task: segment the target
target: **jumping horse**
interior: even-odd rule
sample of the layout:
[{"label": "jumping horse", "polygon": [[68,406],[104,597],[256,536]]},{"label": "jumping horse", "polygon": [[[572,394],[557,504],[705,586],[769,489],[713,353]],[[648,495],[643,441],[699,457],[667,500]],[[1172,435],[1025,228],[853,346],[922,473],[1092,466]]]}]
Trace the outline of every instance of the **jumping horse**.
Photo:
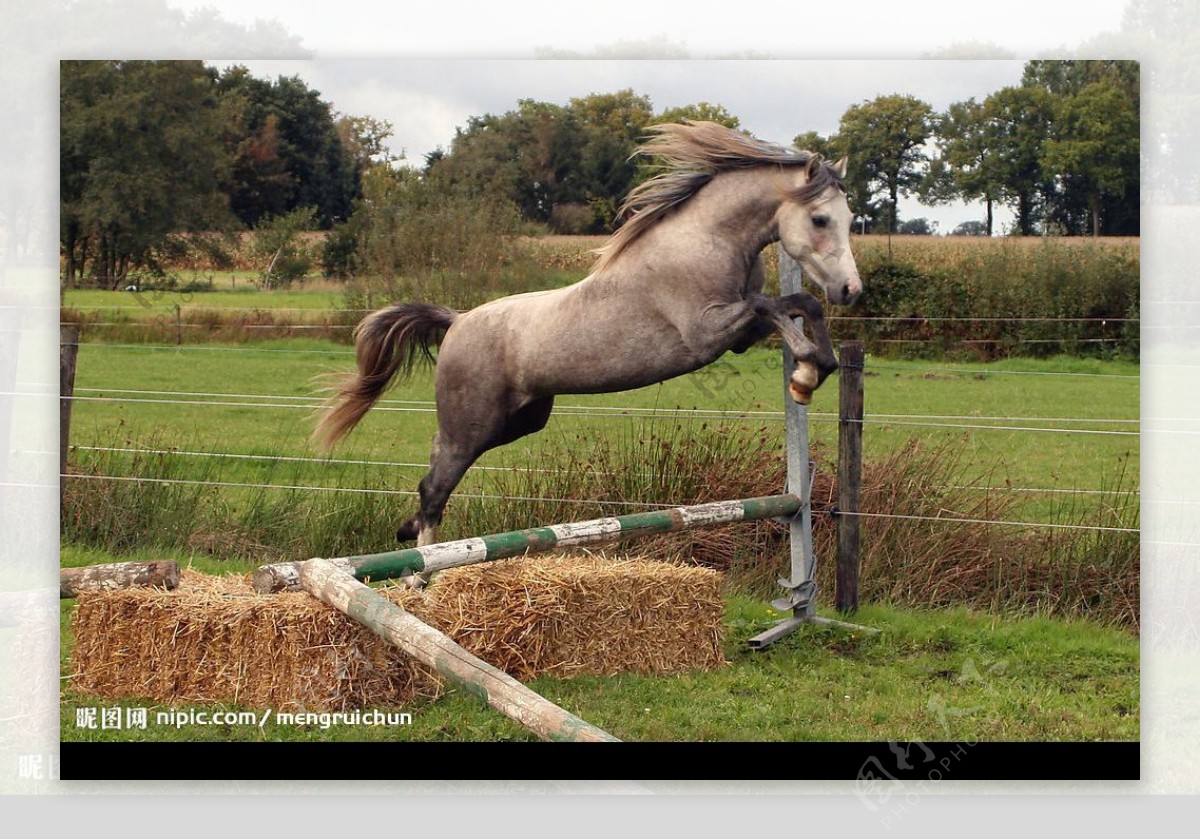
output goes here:
[{"label": "jumping horse", "polygon": [[[659,157],[665,170],[630,191],[620,210],[624,223],[600,250],[593,271],[584,279],[565,288],[507,296],[462,313],[430,303],[397,303],[368,315],[355,330],[357,373],[346,376],[321,416],[313,437],[328,449],[355,426],[397,377],[409,374],[419,359],[436,363],[437,422],[429,470],[419,484],[420,510],[397,529],[397,540],[433,544],[449,497],[469,467],[485,452],[541,430],[548,422],[556,395],[612,392],[645,386],[703,368],[727,351],[740,352],[777,330],[797,361],[787,387],[793,400],[807,405],[812,393],[837,366],[820,301],[807,291],[776,298],[764,295],[763,247],[775,241],[817,281],[831,304],[851,304],[863,288],[848,242],[852,218],[844,190],[845,158],[832,165],[817,154],[773,145],[708,121],[658,125],[637,153]],[[811,341],[792,320],[800,316],[813,334]]]}]

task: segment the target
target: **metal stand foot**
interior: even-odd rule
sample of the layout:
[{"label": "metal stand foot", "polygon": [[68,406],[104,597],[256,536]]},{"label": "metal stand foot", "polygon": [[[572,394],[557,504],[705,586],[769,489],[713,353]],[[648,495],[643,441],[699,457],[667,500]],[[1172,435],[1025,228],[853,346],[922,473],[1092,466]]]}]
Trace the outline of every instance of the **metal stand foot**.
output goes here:
[{"label": "metal stand foot", "polygon": [[881,633],[879,629],[823,617],[815,614],[800,614],[777,622],[774,626],[750,639],[749,646],[752,650],[762,650],[788,635],[801,625],[807,623],[817,624],[873,634]]}]

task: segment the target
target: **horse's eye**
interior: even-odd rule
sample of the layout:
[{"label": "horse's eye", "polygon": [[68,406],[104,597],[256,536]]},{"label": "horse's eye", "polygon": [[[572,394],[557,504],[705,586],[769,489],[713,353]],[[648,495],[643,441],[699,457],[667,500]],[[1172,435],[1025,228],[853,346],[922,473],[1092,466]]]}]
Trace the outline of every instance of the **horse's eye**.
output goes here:
[{"label": "horse's eye", "polygon": [[815,228],[822,229],[827,227],[830,221],[829,216],[820,215],[812,216],[812,222]]}]

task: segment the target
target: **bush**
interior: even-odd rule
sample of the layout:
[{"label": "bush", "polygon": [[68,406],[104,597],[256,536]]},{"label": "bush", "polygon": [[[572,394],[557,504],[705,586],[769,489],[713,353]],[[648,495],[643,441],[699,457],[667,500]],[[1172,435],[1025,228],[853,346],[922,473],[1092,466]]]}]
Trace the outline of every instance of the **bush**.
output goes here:
[{"label": "bush", "polygon": [[286,286],[304,277],[313,267],[312,256],[299,235],[316,227],[316,212],[314,208],[299,208],[281,216],[267,218],[256,228],[253,249],[256,256],[262,266],[261,275],[264,286],[271,288]]},{"label": "bush", "polygon": [[1015,355],[1037,357],[1064,354],[1080,356],[1138,358],[1138,312],[1140,263],[1136,240],[969,240],[896,238],[890,252],[876,237],[859,237],[852,240],[865,292],[856,306],[838,311],[832,328],[836,337],[864,339],[873,354],[913,357],[964,358],[988,360]]}]

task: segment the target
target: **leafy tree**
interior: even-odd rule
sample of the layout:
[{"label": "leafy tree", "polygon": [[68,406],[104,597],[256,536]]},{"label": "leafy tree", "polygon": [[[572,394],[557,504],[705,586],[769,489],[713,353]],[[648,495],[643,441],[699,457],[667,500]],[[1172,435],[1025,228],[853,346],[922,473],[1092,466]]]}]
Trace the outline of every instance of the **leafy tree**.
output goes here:
[{"label": "leafy tree", "polygon": [[961,223],[954,228],[951,234],[953,236],[989,236],[986,224],[984,222],[976,220],[970,220]]},{"label": "leafy tree", "polygon": [[638,174],[638,162],[631,158],[647,127],[654,119],[651,100],[626,89],[613,94],[595,94],[570,100],[569,109],[583,138],[578,164],[578,184],[564,196],[565,200],[585,203],[590,211],[589,232],[612,230],[621,197],[632,187]]},{"label": "leafy tree", "polygon": [[811,130],[798,135],[793,139],[792,144],[797,149],[815,152],[829,158],[833,155],[832,143],[834,142],[832,138],[824,138],[818,133]]},{"label": "leafy tree", "polygon": [[313,230],[316,225],[316,214],[314,208],[298,208],[279,217],[265,217],[255,230],[254,251],[262,264],[261,275],[264,284],[269,288],[287,286],[305,276],[312,267],[312,257],[301,238],[303,232]]},{"label": "leafy tree", "polygon": [[1062,100],[1056,114],[1055,135],[1045,144],[1043,160],[1046,167],[1059,173],[1065,185],[1085,198],[1093,236],[1101,234],[1105,199],[1122,199],[1131,193],[1136,199],[1139,182],[1139,118],[1133,102],[1118,85],[1109,80],[1090,83],[1076,94]]},{"label": "leafy tree", "polygon": [[852,200],[860,213],[867,213],[882,219],[890,233],[895,227],[899,197],[911,195],[920,189],[929,159],[924,147],[932,132],[934,112],[930,105],[912,96],[895,94],[883,96],[851,107],[843,114],[837,135],[829,143],[834,154],[849,156],[849,169],[846,180]]},{"label": "leafy tree", "polygon": [[678,123],[684,120],[715,122],[732,129],[739,129],[741,120],[722,105],[701,101],[701,102],[668,108],[653,117],[652,122],[656,124],[665,123]]},{"label": "leafy tree", "polygon": [[60,193],[61,241],[66,285],[72,285],[87,272],[103,288],[120,288],[134,270],[163,274],[168,263],[199,247],[220,248],[205,233],[228,228],[232,222],[223,188],[229,161],[221,144],[222,124],[214,74],[199,61],[64,61],[60,73]]},{"label": "leafy tree", "polygon": [[440,277],[479,283],[501,271],[512,258],[512,243],[521,226],[516,206],[503,199],[477,197],[462,189],[449,188],[438,177],[408,169],[378,166],[368,170],[363,179],[363,195],[347,225],[335,228],[339,237],[354,236],[358,245],[354,257],[347,265],[391,285],[397,277],[414,278]]},{"label": "leafy tree", "polygon": [[897,233],[904,235],[916,235],[929,236],[936,235],[937,222],[930,222],[930,220],[924,217],[914,219],[906,220],[900,223],[897,229]]},{"label": "leafy tree", "polygon": [[450,150],[427,155],[427,173],[448,189],[459,190],[486,200],[513,202],[526,220],[546,224],[556,231],[584,232],[608,229],[619,198],[633,185],[637,170],[630,157],[652,117],[651,101],[628,90],[610,94],[596,94],[571,100],[567,106],[521,99],[515,112],[472,118],[457,132]]},{"label": "leafy tree", "polygon": [[298,77],[281,77],[274,81],[254,78],[244,66],[233,66],[220,75],[219,88],[229,123],[228,135],[233,162],[230,195],[233,210],[244,224],[252,228],[265,216],[279,216],[301,207],[315,207],[319,226],[326,227],[348,215],[359,188],[353,152],[347,153],[331,106]]},{"label": "leafy tree", "polygon": [[[1047,223],[1072,234],[1103,229],[1109,233],[1138,234],[1140,226],[1140,171],[1135,160],[1139,129],[1140,69],[1137,62],[1116,60],[1087,60],[1027,62],[1022,86],[1046,92],[1052,104],[1053,116],[1050,134],[1042,151],[1041,164],[1046,179],[1053,183],[1046,195],[1044,213]],[[1088,143],[1108,159],[1103,163],[1087,156]]]},{"label": "leafy tree", "polygon": [[[937,120],[937,132],[941,139],[941,162],[944,166],[944,177],[936,177],[943,172],[940,166],[933,169],[935,177],[926,179],[926,184],[941,185],[948,179],[952,192],[968,201],[982,200],[986,210],[985,224],[987,236],[993,233],[993,204],[1001,199],[1004,190],[1002,162],[998,152],[999,126],[990,108],[972,98],[966,101],[951,104],[945,114]],[[940,190],[935,186],[926,190],[927,194],[945,193],[944,185]]]},{"label": "leafy tree", "polygon": [[1053,96],[1044,88],[1034,86],[1004,87],[987,98],[985,105],[994,126],[993,139],[994,158],[1004,203],[1013,208],[1016,214],[1016,232],[1022,235],[1036,234],[1036,219],[1053,191],[1053,179],[1044,172],[1042,162],[1044,144],[1050,135],[1053,119]]}]

